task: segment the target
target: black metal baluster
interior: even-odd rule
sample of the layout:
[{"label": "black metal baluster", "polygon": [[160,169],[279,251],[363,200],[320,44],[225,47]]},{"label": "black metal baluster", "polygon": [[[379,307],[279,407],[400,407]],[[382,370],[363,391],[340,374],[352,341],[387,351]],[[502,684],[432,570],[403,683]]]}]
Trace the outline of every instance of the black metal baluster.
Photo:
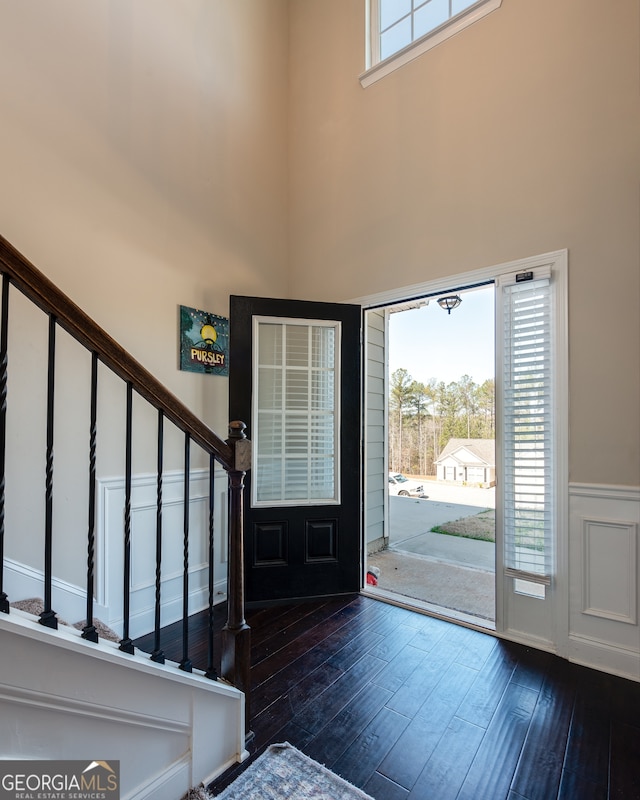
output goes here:
[{"label": "black metal baluster", "polygon": [[188,552],[189,540],[189,511],[190,493],[189,489],[190,475],[190,436],[185,432],[184,482],[184,524],[183,528],[184,532],[183,543],[183,653],[179,668],[187,672],[192,672],[192,664],[188,656],[188,607],[189,579],[188,574],[189,556]]},{"label": "black metal baluster", "polygon": [[134,654],[134,646],[129,636],[130,596],[131,550],[131,502],[132,456],[132,419],[133,391],[132,384],[128,381],[127,386],[126,415],[126,443],[125,466],[125,496],[124,519],[124,547],[123,592],[123,637],[120,643],[119,650],[130,654]]},{"label": "black metal baluster", "polygon": [[4,559],[5,513],[5,473],[6,439],[7,384],[8,368],[8,327],[9,293],[10,280],[7,275],[3,275],[1,309],[2,318],[0,322],[0,612],[10,613],[10,604],[7,594],[3,591]]},{"label": "black metal baluster", "polygon": [[81,636],[85,639],[94,642],[98,642],[98,634],[94,625],[93,613],[94,580],[95,558],[95,506],[96,484],[96,447],[97,425],[97,392],[98,356],[94,351],[92,355],[91,378],[90,414],[89,449],[88,537],[87,552],[87,586],[86,609],[86,622]]},{"label": "black metal baluster", "polygon": [[52,608],[52,560],[53,538],[53,473],[54,413],[55,369],[56,318],[52,313],[49,317],[47,405],[46,450],[45,514],[45,543],[44,566],[44,607],[39,619],[40,624],[54,629],[58,628],[58,620]]},{"label": "black metal baluster", "polygon": [[214,663],[214,519],[215,505],[214,496],[215,460],[212,454],[210,455],[209,472],[209,524],[208,531],[209,535],[208,544],[208,575],[209,581],[208,614],[207,649],[208,655],[206,677],[212,680],[217,680],[218,676]]},{"label": "black metal baluster", "polygon": [[155,591],[155,611],[154,648],[150,658],[155,662],[165,664],[165,657],[160,645],[161,607],[161,566],[162,544],[162,511],[163,489],[163,421],[164,417],[163,412],[159,409],[158,414],[157,466],[157,493],[156,516],[156,568]]}]

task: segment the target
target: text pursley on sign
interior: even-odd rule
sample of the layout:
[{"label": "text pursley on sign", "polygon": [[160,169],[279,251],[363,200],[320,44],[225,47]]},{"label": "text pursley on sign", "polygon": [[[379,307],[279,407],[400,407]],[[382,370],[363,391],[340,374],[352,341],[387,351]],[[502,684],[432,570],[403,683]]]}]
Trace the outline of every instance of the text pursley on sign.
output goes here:
[{"label": "text pursley on sign", "polygon": [[0,800],[120,800],[120,761],[54,760],[0,760]]}]

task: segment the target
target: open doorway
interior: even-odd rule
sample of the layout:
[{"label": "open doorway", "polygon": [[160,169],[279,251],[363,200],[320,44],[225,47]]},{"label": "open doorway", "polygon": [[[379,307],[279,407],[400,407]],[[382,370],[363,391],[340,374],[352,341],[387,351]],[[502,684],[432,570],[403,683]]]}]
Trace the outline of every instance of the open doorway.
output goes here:
[{"label": "open doorway", "polygon": [[[496,445],[495,622],[399,594],[390,594],[389,600],[484,628],[550,650],[568,636],[566,605],[568,534],[568,433],[567,250],[533,256],[357,299],[364,311],[363,539],[365,568],[377,553],[389,548],[391,533],[389,504],[393,501],[407,502],[407,498],[388,497],[389,462],[388,429],[390,374],[398,365],[389,365],[389,327],[396,308],[410,309],[425,299],[440,322],[430,341],[420,342],[423,360],[430,356],[432,342],[438,352],[456,340],[452,328],[441,325],[458,317],[480,286],[493,287],[495,331]],[[449,313],[437,303],[441,297],[459,293],[463,302]],[[385,600],[386,590],[368,585],[369,592]],[[478,336],[465,339],[465,347],[473,354]],[[409,498],[408,503],[428,501]],[[442,474],[453,479],[452,470]],[[459,378],[458,369],[451,380]]]},{"label": "open doorway", "polygon": [[495,372],[495,288],[493,282],[477,286],[458,288],[377,310],[384,315],[385,388],[384,413],[386,428],[384,453],[388,483],[385,536],[368,547],[367,574],[370,587],[382,595],[489,628],[495,625],[495,495],[496,473],[495,441],[496,423]]}]

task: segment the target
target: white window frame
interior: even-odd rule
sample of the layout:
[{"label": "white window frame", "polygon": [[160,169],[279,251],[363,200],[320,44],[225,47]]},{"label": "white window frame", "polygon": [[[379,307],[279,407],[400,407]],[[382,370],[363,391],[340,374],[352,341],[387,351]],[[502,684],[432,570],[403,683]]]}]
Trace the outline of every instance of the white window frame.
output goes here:
[{"label": "white window frame", "polygon": [[366,11],[366,28],[367,32],[366,51],[366,70],[360,76],[361,85],[365,88],[399,68],[483,18],[500,7],[503,0],[480,0],[470,7],[450,18],[445,22],[382,61],[380,57],[379,0],[367,0]]},{"label": "white window frame", "polygon": [[[253,360],[252,436],[253,440],[254,464],[253,472],[260,468],[260,433],[258,399],[258,386],[260,365],[258,355],[258,339],[260,325],[264,323],[286,327],[287,325],[298,326],[332,328],[335,333],[335,346],[333,371],[335,378],[333,420],[333,458],[334,462],[333,497],[316,497],[284,499],[258,499],[258,480],[252,480],[251,505],[255,508],[266,508],[305,506],[326,506],[341,504],[340,489],[341,484],[340,475],[340,439],[341,421],[339,400],[341,393],[341,348],[342,326],[341,321],[281,317],[255,316],[253,320],[253,351],[256,355]],[[283,371],[287,369],[283,360],[281,367]],[[283,460],[282,470],[286,464]],[[283,427],[283,437],[285,432]]]}]

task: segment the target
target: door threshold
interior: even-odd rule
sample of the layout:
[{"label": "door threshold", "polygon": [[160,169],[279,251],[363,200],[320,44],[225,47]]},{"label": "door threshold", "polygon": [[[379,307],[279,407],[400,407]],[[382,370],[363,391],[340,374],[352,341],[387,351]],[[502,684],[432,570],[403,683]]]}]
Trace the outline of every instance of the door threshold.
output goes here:
[{"label": "door threshold", "polygon": [[495,620],[489,620],[466,613],[436,605],[419,599],[413,598],[383,589],[368,585],[361,590],[361,594],[394,605],[411,610],[446,621],[451,622],[483,632],[496,632]]}]

